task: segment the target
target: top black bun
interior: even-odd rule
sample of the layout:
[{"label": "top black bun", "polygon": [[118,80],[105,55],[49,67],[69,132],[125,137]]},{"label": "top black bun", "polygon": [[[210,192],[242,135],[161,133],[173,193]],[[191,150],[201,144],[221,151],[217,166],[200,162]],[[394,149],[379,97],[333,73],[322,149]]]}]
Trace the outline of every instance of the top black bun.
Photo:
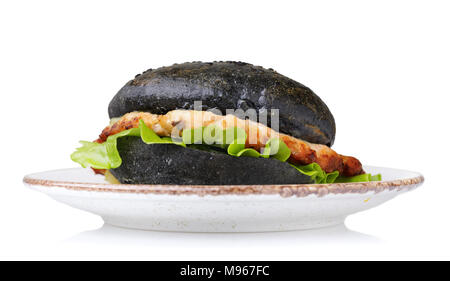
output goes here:
[{"label": "top black bun", "polygon": [[193,109],[194,101],[202,100],[203,110],[218,108],[224,115],[226,109],[241,109],[246,110],[252,107],[258,111],[266,109],[279,109],[280,118],[278,131],[307,141],[331,146],[334,142],[335,132],[335,121],[330,111],[323,101],[307,87],[272,70],[240,62],[215,62],[209,63],[193,62],[191,63],[175,64],[171,66],[148,70],[127,83],[115,96],[109,104],[109,118],[118,117],[133,111],[145,111],[157,114],[163,114],[175,109]]}]

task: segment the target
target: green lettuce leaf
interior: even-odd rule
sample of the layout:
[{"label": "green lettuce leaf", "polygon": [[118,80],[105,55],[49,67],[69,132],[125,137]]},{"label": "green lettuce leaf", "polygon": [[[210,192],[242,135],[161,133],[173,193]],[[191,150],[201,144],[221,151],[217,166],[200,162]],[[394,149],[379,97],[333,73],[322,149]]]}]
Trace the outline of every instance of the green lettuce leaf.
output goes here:
[{"label": "green lettuce leaf", "polygon": [[291,151],[283,141],[278,138],[271,138],[273,139],[269,139],[265,146],[265,148],[263,152],[262,157],[269,158],[267,157],[272,157],[279,160],[283,162],[287,161],[290,156],[291,152]]},{"label": "green lettuce leaf", "polygon": [[377,181],[381,181],[382,179],[381,174],[371,175],[373,174],[367,173],[366,174],[356,175],[357,176],[348,177],[340,176],[336,178],[335,182],[337,183],[356,182],[362,182]]},{"label": "green lettuce leaf", "polygon": [[291,164],[290,165],[297,169],[300,172],[308,176],[310,176],[314,183],[320,184],[329,183],[333,183],[339,175],[339,171],[335,171],[331,173],[327,173],[324,171],[322,169],[317,163],[312,163],[310,164],[301,166],[297,165]]},{"label": "green lettuce leaf", "polygon": [[152,130],[146,126],[144,122],[141,119],[139,123],[139,128],[134,128],[109,136],[104,143],[100,143],[84,141],[80,141],[83,147],[77,148],[75,152],[71,154],[71,159],[75,162],[79,163],[83,168],[90,167],[97,169],[113,169],[118,167],[122,164],[122,160],[117,149],[117,139],[126,136],[132,136],[141,137],[142,141],[148,144],[153,144],[157,143],[164,144],[177,144],[185,147],[184,143],[174,143],[171,138],[161,138]]},{"label": "green lettuce leaf", "polygon": [[335,183],[356,182],[381,181],[382,179],[381,174],[374,175],[368,174],[363,174],[351,177],[340,176],[338,170],[331,173],[327,173],[316,163],[310,163],[312,164],[301,166],[290,164],[300,172],[311,177],[315,184]]}]

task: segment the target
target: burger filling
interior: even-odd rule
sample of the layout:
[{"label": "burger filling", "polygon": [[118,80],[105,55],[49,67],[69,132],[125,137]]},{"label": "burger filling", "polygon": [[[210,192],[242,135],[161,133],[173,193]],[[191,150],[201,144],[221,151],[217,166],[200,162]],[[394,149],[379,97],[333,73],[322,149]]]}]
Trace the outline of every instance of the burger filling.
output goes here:
[{"label": "burger filling", "polygon": [[280,161],[286,161],[300,172],[309,176],[316,183],[371,181],[381,180],[381,176],[368,174],[364,172],[360,161],[353,157],[341,155],[325,145],[310,143],[276,131],[262,124],[249,120],[244,120],[232,115],[218,115],[208,111],[182,110],[174,110],[163,115],[159,115],[146,112],[134,112],[128,113],[121,117],[112,119],[110,125],[103,130],[98,139],[93,142],[81,141],[82,147],[78,148],[71,156],[72,160],[80,164],[84,167],[91,167],[98,173],[104,173],[108,170],[119,167],[122,163],[117,147],[117,139],[126,136],[133,136],[140,137],[145,144],[161,144],[174,145],[229,154],[232,157],[251,157],[274,158]]}]

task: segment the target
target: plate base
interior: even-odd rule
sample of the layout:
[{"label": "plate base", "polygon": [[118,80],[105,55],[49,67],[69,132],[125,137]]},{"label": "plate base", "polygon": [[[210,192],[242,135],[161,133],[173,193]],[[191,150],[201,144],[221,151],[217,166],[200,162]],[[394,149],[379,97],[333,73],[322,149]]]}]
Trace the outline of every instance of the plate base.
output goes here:
[{"label": "plate base", "polygon": [[225,222],[199,221],[162,221],[149,218],[134,219],[108,216],[102,216],[103,220],[107,224],[114,226],[133,229],[158,231],[181,232],[259,232],[282,231],[288,231],[312,229],[335,226],[344,223],[345,217],[319,218],[310,218],[295,222],[273,223],[263,223],[259,222],[254,224],[246,222],[245,224],[241,224],[233,222],[223,223]]}]

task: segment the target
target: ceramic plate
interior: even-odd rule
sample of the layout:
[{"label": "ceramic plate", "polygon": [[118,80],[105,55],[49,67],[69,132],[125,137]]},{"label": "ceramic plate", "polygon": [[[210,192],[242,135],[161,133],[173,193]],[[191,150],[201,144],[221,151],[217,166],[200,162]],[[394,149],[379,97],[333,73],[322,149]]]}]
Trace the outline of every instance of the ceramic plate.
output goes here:
[{"label": "ceramic plate", "polygon": [[106,223],[122,227],[151,230],[200,232],[242,232],[281,231],[314,228],[341,224],[348,215],[377,206],[404,192],[412,190],[422,184],[425,178],[418,173],[396,169],[366,166],[364,171],[374,174],[381,173],[384,180],[380,182],[324,184],[274,185],[199,186],[189,185],[135,185],[107,183],[102,175],[96,175],[89,169],[76,168],[43,172],[27,175],[24,179],[25,186],[44,193],[56,200],[72,206],[101,216]]}]

